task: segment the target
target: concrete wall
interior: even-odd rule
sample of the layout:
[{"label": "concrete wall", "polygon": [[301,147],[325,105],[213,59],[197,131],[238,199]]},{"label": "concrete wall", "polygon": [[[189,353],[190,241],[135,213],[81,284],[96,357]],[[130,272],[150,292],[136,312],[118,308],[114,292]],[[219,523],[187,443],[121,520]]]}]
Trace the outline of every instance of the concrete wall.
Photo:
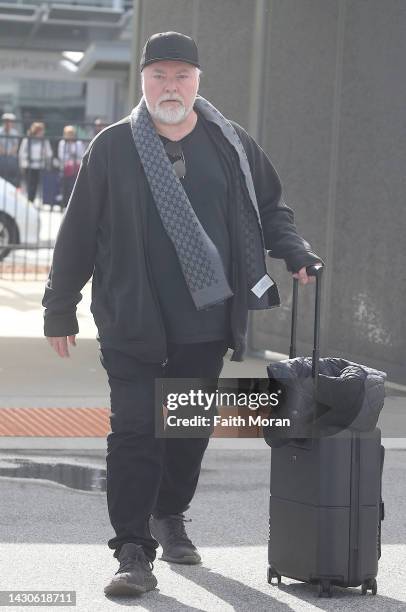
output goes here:
[{"label": "concrete wall", "polygon": [[[248,83],[251,67],[251,57],[255,33],[253,29],[254,14],[253,7],[255,3],[238,0],[172,0],[165,2],[158,0],[143,1],[142,6],[142,25],[140,36],[143,45],[148,36],[156,32],[175,30],[193,36],[199,47],[199,53],[203,72],[200,92],[235,120],[245,124],[250,111],[250,90]],[[237,78],[237,70],[243,76]]]},{"label": "concrete wall", "polygon": [[[343,356],[386,369],[392,378],[405,382],[406,325],[405,320],[406,242],[404,236],[406,225],[405,192],[406,138],[405,133],[406,84],[401,68],[406,52],[406,3],[396,0],[383,3],[378,0],[281,0],[272,2],[267,53],[268,79],[265,94],[266,103],[263,118],[264,148],[270,153],[282,177],[287,202],[295,208],[298,228],[327,261],[322,308],[322,349],[324,354]],[[277,268],[285,305],[278,313],[259,313],[253,326],[252,343],[255,347],[282,350],[287,346],[291,286],[280,263]],[[302,339],[307,343],[298,349],[308,351],[311,338],[311,318],[312,292],[306,286],[301,293],[304,315]]]},{"label": "concrete wall", "polygon": [[[142,41],[153,32],[174,29],[194,36],[198,43],[204,73],[201,91],[228,116],[246,127],[269,154],[281,177],[287,203],[294,208],[298,229],[326,261],[322,309],[322,350],[324,354],[342,356],[385,369],[393,380],[406,382],[406,315],[405,311],[406,283],[405,199],[406,135],[405,125],[406,87],[402,65],[406,52],[406,3],[402,0],[275,0],[173,0],[163,3],[158,0],[143,2],[142,23]],[[268,269],[278,282],[283,303],[280,309],[256,313],[252,318],[250,341],[253,348],[287,351],[290,316],[291,280],[283,262],[272,260]],[[301,310],[298,351],[310,350],[313,296],[311,287],[301,289]]]}]

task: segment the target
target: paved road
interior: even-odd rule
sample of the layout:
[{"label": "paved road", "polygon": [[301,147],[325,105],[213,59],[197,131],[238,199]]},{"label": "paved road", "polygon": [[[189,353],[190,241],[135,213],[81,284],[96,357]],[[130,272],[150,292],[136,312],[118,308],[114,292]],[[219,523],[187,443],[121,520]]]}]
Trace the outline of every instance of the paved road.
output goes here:
[{"label": "paved road", "polygon": [[[173,612],[190,610],[227,612],[232,611],[272,610],[277,612],[331,610],[392,612],[406,610],[406,534],[405,507],[406,475],[404,451],[388,451],[384,472],[383,493],[386,505],[386,517],[383,527],[383,552],[379,568],[377,596],[361,597],[359,589],[337,589],[333,600],[318,600],[315,588],[284,578],[282,588],[271,587],[266,583],[268,483],[271,453],[266,449],[255,451],[209,450],[205,457],[200,484],[193,505],[188,514],[193,520],[188,529],[203,555],[203,565],[198,567],[179,567],[157,560],[155,566],[160,589],[135,600],[106,598],[102,589],[119,566],[105,543],[112,533],[108,518],[104,493],[76,491],[61,485],[26,480],[0,479],[2,506],[0,525],[0,561],[2,589],[76,590],[77,596],[77,611],[84,612],[130,609]],[[104,465],[104,458],[100,456],[90,459],[76,458],[76,462]],[[0,464],[6,457],[0,454]]]}]

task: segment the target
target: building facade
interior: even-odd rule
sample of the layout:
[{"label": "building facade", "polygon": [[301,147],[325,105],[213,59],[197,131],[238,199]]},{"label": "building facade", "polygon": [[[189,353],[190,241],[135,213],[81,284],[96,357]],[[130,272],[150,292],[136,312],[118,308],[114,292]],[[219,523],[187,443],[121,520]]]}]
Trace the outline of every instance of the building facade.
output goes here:
[{"label": "building facade", "polygon": [[[113,121],[127,111],[128,87],[129,39],[131,30],[132,3],[121,0],[82,0],[78,3],[68,3],[55,0],[44,2],[17,0],[0,3],[0,112],[13,111],[24,132],[32,120],[41,119],[46,120],[49,136],[56,136],[62,124],[91,122],[98,116],[108,122]],[[80,63],[90,54],[100,55],[99,45],[104,50],[108,47],[110,65],[90,75],[91,70],[80,71]]]}]

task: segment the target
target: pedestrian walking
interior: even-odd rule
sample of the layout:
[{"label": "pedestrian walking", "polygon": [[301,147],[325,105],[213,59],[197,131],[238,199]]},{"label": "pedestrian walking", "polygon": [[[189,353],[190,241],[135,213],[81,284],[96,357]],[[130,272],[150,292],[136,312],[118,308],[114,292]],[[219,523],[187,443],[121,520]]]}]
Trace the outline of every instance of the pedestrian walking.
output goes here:
[{"label": "pedestrian walking", "polygon": [[58,144],[58,158],[60,163],[62,183],[62,206],[66,207],[68,203],[75,181],[79,171],[80,165],[85,149],[84,143],[77,139],[77,135],[76,128],[71,125],[66,125],[63,131],[63,137]]},{"label": "pedestrian walking", "polygon": [[198,95],[200,68],[197,45],[190,37],[174,32],[154,34],[145,44],[140,65],[143,96],[130,115],[103,130],[89,143],[55,246],[52,265],[43,300],[45,321],[44,332],[52,348],[62,357],[69,357],[69,345],[75,345],[79,329],[75,312],[84,284],[92,277],[92,310],[98,331],[101,361],[107,374],[111,392],[111,430],[107,438],[107,501],[110,520],[116,534],[107,542],[121,565],[105,590],[105,594],[136,594],[155,588],[157,581],[151,569],[159,542],[163,547],[163,561],[196,565],[202,558],[185,531],[185,515],[197,487],[201,463],[210,438],[161,438],[155,435],[154,384],[156,377],[218,379],[228,347],[232,349],[231,360],[243,361],[249,309],[268,309],[280,304],[276,285],[266,272],[265,251],[285,260],[289,271],[305,285],[308,281],[306,266],[322,261],[295,229],[292,210],[283,201],[280,180],[269,158],[242,127],[224,117],[210,102]]},{"label": "pedestrian walking", "polygon": [[32,202],[35,200],[42,172],[45,168],[50,167],[52,163],[53,153],[49,140],[44,138],[45,132],[45,124],[42,122],[33,122],[27,132],[27,137],[23,138],[19,150],[19,165],[22,170],[26,188],[28,200]]}]

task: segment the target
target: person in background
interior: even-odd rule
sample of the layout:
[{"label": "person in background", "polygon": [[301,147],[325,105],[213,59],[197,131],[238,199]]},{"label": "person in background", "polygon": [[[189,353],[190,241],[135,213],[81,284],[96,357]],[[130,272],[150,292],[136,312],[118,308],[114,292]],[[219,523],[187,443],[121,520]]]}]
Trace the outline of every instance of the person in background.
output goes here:
[{"label": "person in background", "polygon": [[64,126],[63,136],[58,145],[58,157],[60,164],[62,179],[62,203],[63,207],[67,206],[80,166],[81,160],[83,156],[85,149],[84,143],[77,139],[76,127],[70,125]]},{"label": "person in background", "polygon": [[108,126],[108,123],[100,118],[96,118],[94,122],[94,135],[96,135],[100,132],[106,127]]},{"label": "person in background", "polygon": [[45,130],[45,126],[43,122],[33,122],[27,132],[27,136],[22,140],[19,152],[19,163],[23,173],[27,194],[29,201],[33,202],[37,193],[41,172],[52,163],[53,153],[49,140],[44,139]]},{"label": "person in background", "polygon": [[0,129],[0,176],[11,183],[16,187],[20,187],[20,175],[18,163],[19,132],[13,127],[17,117],[12,113],[7,112],[2,115],[3,126]]}]

